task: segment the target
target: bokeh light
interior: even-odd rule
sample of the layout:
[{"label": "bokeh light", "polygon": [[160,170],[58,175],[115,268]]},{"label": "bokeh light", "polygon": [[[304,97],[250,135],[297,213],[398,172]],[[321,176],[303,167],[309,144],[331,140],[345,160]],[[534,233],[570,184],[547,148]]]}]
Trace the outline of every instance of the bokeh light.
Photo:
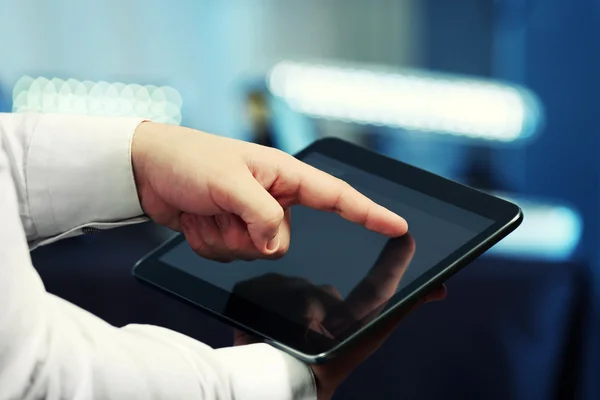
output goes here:
[{"label": "bokeh light", "polygon": [[504,193],[492,193],[519,205],[522,209],[525,216],[521,226],[489,250],[488,254],[498,254],[515,256],[524,259],[534,259],[552,261],[560,261],[569,260],[574,255],[583,233],[583,219],[577,210],[567,204],[551,204],[533,199],[526,199]]},{"label": "bokeh light", "polygon": [[13,112],[23,112],[32,111],[50,113],[106,116],[124,116],[145,118],[153,121],[180,125],[182,118],[181,112],[182,100],[180,93],[172,87],[134,84],[82,81],[71,79],[65,80],[54,78],[36,77],[24,76],[18,80],[13,89]]},{"label": "bokeh light", "polygon": [[541,107],[536,97],[526,89],[494,81],[417,71],[377,71],[362,67],[346,67],[283,61],[273,67],[267,79],[267,86],[272,94],[283,99],[290,107],[298,112],[315,117],[365,124],[382,125],[410,130],[451,134],[465,137],[509,142],[531,136],[539,127],[541,116]]}]

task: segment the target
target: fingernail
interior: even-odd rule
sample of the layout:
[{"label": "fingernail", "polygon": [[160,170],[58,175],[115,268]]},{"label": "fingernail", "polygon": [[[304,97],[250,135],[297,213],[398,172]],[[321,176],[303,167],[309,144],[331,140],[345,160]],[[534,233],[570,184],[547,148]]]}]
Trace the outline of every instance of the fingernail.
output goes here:
[{"label": "fingernail", "polygon": [[221,229],[225,229],[228,228],[230,220],[228,215],[224,214],[219,214],[221,215],[216,215],[216,217],[215,218],[218,225]]},{"label": "fingernail", "polygon": [[266,246],[267,251],[272,252],[276,251],[278,249],[280,241],[279,238],[278,234],[277,236],[268,242]]}]

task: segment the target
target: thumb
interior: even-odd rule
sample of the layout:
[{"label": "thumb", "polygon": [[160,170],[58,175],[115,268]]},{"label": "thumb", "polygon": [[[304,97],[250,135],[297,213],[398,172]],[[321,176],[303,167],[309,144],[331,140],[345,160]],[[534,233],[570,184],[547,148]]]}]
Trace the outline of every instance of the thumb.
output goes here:
[{"label": "thumb", "polygon": [[247,225],[248,232],[256,248],[263,253],[269,255],[275,253],[279,247],[279,229],[284,217],[284,210],[274,197],[256,180],[248,170],[248,174],[241,179],[236,181],[234,187],[231,188],[229,197],[231,208],[230,212],[237,214]]}]

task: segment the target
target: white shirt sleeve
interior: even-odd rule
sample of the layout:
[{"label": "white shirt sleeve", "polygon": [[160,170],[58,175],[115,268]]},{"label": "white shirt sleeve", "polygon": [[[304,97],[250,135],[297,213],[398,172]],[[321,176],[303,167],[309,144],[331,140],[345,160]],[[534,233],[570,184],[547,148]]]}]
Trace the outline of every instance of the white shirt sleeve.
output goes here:
[{"label": "white shirt sleeve", "polygon": [[83,228],[90,227],[104,229],[121,225],[146,221],[138,200],[131,162],[130,146],[134,131],[143,120],[135,118],[111,118],[33,114],[2,114],[0,118],[4,133],[4,147],[9,159],[13,179],[17,192],[21,219],[31,247],[50,243],[63,238],[81,234]]},{"label": "white shirt sleeve", "polygon": [[265,344],[215,350],[186,336],[159,327],[132,325],[119,329],[59,298],[47,293],[31,262],[27,241],[54,240],[66,232],[78,233],[84,225],[108,224],[141,215],[131,168],[130,140],[140,120],[126,119],[0,114],[0,308],[0,399],[239,399],[276,400],[315,399],[316,393],[310,368],[292,357]]}]

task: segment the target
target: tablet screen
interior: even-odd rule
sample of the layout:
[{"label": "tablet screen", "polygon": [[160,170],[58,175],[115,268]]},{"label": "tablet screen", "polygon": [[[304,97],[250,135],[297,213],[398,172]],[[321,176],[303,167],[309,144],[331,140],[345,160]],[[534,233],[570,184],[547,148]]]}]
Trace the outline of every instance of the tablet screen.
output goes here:
[{"label": "tablet screen", "polygon": [[[209,261],[201,258],[183,241],[162,255],[159,261],[184,271],[226,291],[236,293],[295,322],[311,325],[311,317],[319,322],[312,329],[331,336],[341,335],[349,329],[349,320],[359,320],[381,308],[391,296],[404,288],[493,224],[493,220],[345,164],[337,160],[318,153],[308,153],[302,161],[343,179],[376,202],[404,217],[408,222],[410,236],[394,241],[343,219],[335,214],[318,211],[299,206],[292,207],[292,238],[290,250],[281,260],[236,261],[228,264]],[[340,322],[340,317],[328,327],[320,316],[333,307],[338,314],[351,315],[345,322]]]}]

